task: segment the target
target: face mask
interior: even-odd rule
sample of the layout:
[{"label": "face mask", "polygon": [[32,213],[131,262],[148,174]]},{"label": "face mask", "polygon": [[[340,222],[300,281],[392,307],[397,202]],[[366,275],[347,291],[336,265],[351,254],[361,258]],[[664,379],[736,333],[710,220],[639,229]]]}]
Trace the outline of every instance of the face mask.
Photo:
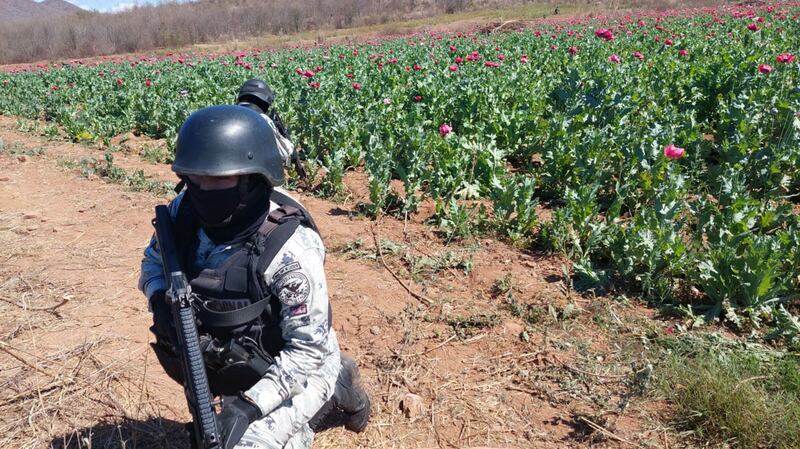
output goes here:
[{"label": "face mask", "polygon": [[204,226],[215,226],[224,225],[234,212],[240,203],[240,190],[238,185],[230,188],[217,190],[202,190],[195,184],[188,180],[187,185],[187,194],[196,213]]}]

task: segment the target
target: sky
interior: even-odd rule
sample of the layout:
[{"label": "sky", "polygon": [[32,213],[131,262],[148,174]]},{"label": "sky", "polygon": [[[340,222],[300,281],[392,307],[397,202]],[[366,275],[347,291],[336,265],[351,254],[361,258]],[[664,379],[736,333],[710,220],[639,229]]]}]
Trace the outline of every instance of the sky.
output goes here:
[{"label": "sky", "polygon": [[87,10],[94,10],[102,12],[118,12],[132,7],[137,4],[155,4],[162,3],[166,0],[66,0],[66,1]]}]

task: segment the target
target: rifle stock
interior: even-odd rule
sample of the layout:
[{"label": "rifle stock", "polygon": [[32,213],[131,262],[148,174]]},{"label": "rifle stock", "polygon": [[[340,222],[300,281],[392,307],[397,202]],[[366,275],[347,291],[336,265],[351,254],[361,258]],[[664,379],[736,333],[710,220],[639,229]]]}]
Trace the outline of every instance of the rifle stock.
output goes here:
[{"label": "rifle stock", "polygon": [[155,208],[156,216],[154,222],[167,288],[167,298],[171,305],[180,348],[184,377],[184,390],[193,421],[195,444],[199,449],[216,449],[221,447],[213,404],[213,398],[211,394],[197,330],[192,303],[194,299],[187,279],[180,266],[175,244],[173,223],[167,206],[160,205]]}]

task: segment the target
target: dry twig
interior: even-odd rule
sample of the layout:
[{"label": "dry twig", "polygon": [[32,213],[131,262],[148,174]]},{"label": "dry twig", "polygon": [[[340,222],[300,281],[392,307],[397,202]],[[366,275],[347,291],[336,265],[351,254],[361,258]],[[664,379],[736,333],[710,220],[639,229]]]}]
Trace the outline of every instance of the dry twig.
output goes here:
[{"label": "dry twig", "polygon": [[380,260],[385,269],[396,279],[407,292],[420,301],[429,306],[433,304],[433,301],[425,296],[415,292],[389,267],[384,258],[378,234],[379,222],[372,226],[372,233]]}]

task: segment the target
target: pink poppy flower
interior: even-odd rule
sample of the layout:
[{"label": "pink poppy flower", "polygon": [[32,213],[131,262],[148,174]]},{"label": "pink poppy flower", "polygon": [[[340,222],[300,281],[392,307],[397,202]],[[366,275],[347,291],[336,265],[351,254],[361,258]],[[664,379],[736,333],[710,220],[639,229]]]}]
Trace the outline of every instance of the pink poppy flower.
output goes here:
[{"label": "pink poppy flower", "polygon": [[684,49],[682,49],[679,51],[679,55],[682,56],[688,56],[689,54],[688,50]]},{"label": "pink poppy flower", "polygon": [[614,39],[614,35],[612,30],[603,28],[602,28],[595,30],[595,36],[598,38],[604,39],[605,40],[610,41]]},{"label": "pink poppy flower", "polygon": [[621,59],[618,55],[614,54],[612,54],[612,55],[608,57],[608,61],[617,64],[621,63]]},{"label": "pink poppy flower", "polygon": [[782,63],[790,63],[794,62],[796,58],[794,54],[788,53],[785,53],[781,54],[776,57],[776,61]]},{"label": "pink poppy flower", "polygon": [[459,67],[458,65],[454,64],[449,66],[449,70],[452,72],[454,72],[458,71]]},{"label": "pink poppy flower", "polygon": [[441,137],[445,137],[452,132],[452,128],[449,124],[445,123],[442,123],[439,128],[439,132]]},{"label": "pink poppy flower", "polygon": [[664,148],[663,152],[664,156],[668,158],[668,159],[677,160],[683,157],[685,153],[685,149],[677,147],[673,144],[669,144]]},{"label": "pink poppy flower", "polygon": [[768,74],[769,73],[773,70],[773,67],[767,64],[759,64],[758,67],[759,72],[764,74]]},{"label": "pink poppy flower", "polygon": [[352,88],[356,90],[360,90],[362,86],[361,85],[360,83],[353,83],[352,86]]}]

